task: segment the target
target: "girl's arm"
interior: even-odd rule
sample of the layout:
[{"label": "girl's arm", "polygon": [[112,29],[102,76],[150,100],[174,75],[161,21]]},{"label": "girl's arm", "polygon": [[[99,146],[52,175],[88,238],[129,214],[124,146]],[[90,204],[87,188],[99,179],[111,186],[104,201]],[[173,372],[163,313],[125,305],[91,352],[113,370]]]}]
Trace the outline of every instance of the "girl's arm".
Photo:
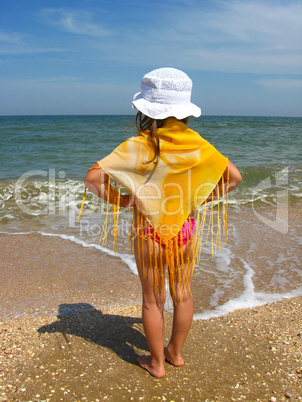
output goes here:
[{"label": "girl's arm", "polygon": [[[99,197],[107,201],[108,193],[108,182],[109,176],[100,168],[98,164],[95,164],[92,169],[88,171],[84,180],[85,186],[93,193]],[[128,207],[132,206],[134,197],[130,194],[126,195],[120,195],[120,201],[119,205],[122,207]],[[115,190],[110,185],[109,192],[109,203],[116,204],[117,195]]]},{"label": "girl's arm", "polygon": [[[229,161],[228,163],[228,167],[223,174],[223,180],[222,177],[213,191],[214,197],[212,197],[212,193],[208,198],[207,201],[211,201],[213,199],[217,199],[219,193],[219,197],[221,197],[223,193],[226,194],[226,189],[229,192],[236,188],[240,183],[242,181],[242,177],[239,171],[235,165],[231,162]],[[229,180],[228,189],[227,187],[228,173],[229,175]],[[224,187],[222,192],[222,190],[222,185],[224,185]],[[219,188],[219,192],[218,194],[218,190]]]}]

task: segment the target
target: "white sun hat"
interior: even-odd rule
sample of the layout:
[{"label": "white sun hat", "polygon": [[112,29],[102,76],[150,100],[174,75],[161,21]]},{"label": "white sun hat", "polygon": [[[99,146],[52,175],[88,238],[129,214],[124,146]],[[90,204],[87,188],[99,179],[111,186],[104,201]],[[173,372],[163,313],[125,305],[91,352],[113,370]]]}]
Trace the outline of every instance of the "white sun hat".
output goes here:
[{"label": "white sun hat", "polygon": [[190,116],[199,117],[201,114],[201,109],[191,102],[192,80],[183,71],[173,68],[158,68],[144,75],[141,84],[141,92],[134,95],[133,99],[132,106],[140,111],[147,116],[156,119],[164,119],[168,117],[175,117],[178,119],[182,119]]}]

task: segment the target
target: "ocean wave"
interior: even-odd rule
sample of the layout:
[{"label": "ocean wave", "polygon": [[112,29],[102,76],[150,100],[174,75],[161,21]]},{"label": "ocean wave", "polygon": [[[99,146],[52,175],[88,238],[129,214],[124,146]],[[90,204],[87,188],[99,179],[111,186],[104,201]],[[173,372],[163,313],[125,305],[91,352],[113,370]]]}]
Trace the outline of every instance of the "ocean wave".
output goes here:
[{"label": "ocean wave", "polygon": [[241,309],[251,308],[271,303],[287,298],[302,296],[302,286],[299,286],[290,292],[279,293],[257,292],[256,293],[253,281],[254,271],[248,263],[242,259],[241,259],[245,272],[243,279],[244,289],[240,295],[230,299],[226,302],[222,304],[218,304],[215,299],[215,291],[212,296],[212,299],[209,304],[217,306],[211,310],[206,310],[201,313],[194,314],[194,320],[206,320],[223,316],[233,311]]},{"label": "ocean wave", "polygon": [[193,320],[206,320],[219,317],[226,315],[231,312],[242,309],[252,308],[279,301],[284,299],[288,299],[302,296],[302,287],[301,287],[290,292],[284,293],[278,293],[256,292],[248,298],[246,293],[244,293],[238,297],[230,300],[224,304],[217,307],[213,310],[207,310],[202,313],[194,314]]},{"label": "ocean wave", "polygon": [[[48,171],[33,171],[23,175],[17,180],[8,180],[0,181],[0,219],[8,214],[17,218],[23,218],[27,215],[45,215],[49,214],[68,215],[70,210],[79,212],[84,190],[83,180],[60,178],[61,171],[57,173],[53,170]],[[243,182],[235,190],[230,193],[228,201],[230,208],[257,203],[267,204],[272,206],[278,204],[278,197],[282,192],[287,194],[289,201],[299,200],[302,196],[301,179],[302,169],[300,165],[290,166],[282,166],[278,165],[272,166],[262,166],[250,167],[242,169]],[[104,208],[104,203],[88,191],[83,214],[86,215],[93,212],[102,212]]]}]

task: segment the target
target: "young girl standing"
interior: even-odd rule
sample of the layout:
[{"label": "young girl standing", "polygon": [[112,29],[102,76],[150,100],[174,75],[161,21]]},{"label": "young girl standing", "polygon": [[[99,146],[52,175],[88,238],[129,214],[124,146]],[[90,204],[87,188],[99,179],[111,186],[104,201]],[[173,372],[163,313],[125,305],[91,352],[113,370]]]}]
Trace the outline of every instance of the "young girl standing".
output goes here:
[{"label": "young girl standing", "polygon": [[[192,80],[183,72],[173,68],[161,68],[152,71],[143,77],[140,92],[135,95],[132,104],[138,111],[136,118],[138,136],[128,139],[90,169],[85,178],[85,186],[99,197],[114,205],[113,212],[114,238],[118,232],[118,212],[120,207],[133,207],[133,239],[135,256],[143,293],[142,312],[142,320],[150,354],[138,357],[138,364],[155,377],[162,377],[165,373],[165,360],[176,366],[183,366],[182,348],[190,328],[193,316],[193,303],[191,291],[191,284],[195,260],[200,253],[202,233],[211,239],[213,249],[220,245],[221,230],[220,225],[219,210],[214,214],[213,201],[221,196],[226,199],[229,192],[241,182],[241,176],[237,168],[197,133],[189,129],[186,124],[189,116],[199,117],[201,113],[199,108],[191,102]],[[165,284],[168,279],[170,294],[174,307],[172,333],[168,344],[164,349],[164,306],[166,295]],[[226,230],[227,212],[223,202],[222,212],[224,225]],[[120,195],[120,185],[128,190],[129,195]],[[102,237],[106,239],[107,217]],[[110,184],[110,179],[115,181],[115,187]],[[213,220],[217,215],[217,225]]]}]

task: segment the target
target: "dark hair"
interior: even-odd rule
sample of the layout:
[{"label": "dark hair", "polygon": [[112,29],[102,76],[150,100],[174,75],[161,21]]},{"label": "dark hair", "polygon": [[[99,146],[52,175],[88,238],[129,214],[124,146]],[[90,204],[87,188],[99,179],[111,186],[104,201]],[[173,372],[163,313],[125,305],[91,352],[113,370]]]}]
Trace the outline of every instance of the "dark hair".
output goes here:
[{"label": "dark hair", "polygon": [[[147,116],[143,115],[143,113],[139,111],[136,115],[136,125],[138,132],[142,131],[149,130],[148,139],[150,142],[154,152],[153,158],[150,160],[145,162],[146,164],[153,162],[157,165],[160,153],[160,146],[159,139],[157,133],[157,129],[163,127],[164,123],[165,123],[166,119],[154,119]],[[179,121],[181,121],[186,124],[187,124],[189,118],[187,117]]]}]

